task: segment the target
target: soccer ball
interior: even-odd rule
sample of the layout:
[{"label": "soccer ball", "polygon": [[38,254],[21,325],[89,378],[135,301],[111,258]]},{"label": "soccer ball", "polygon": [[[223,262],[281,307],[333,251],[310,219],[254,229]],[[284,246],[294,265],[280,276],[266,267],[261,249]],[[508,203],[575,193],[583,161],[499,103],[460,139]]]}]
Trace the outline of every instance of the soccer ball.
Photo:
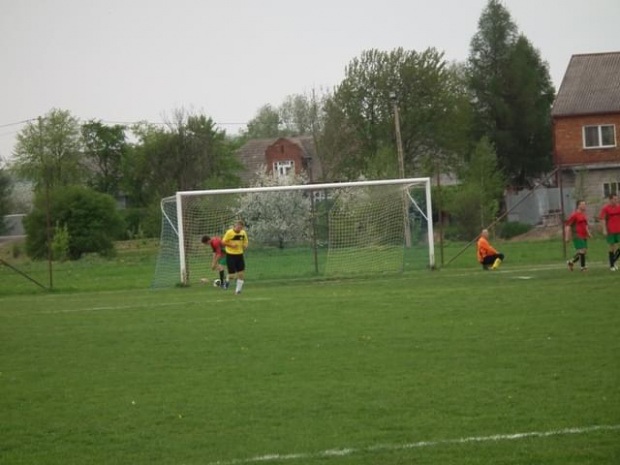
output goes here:
[{"label": "soccer ball", "polygon": [[221,285],[221,280],[219,279],[215,279],[213,282],[213,286],[216,287],[220,287]]},{"label": "soccer ball", "polygon": [[201,278],[200,281],[201,284],[206,284],[208,281],[208,279],[206,278]]}]

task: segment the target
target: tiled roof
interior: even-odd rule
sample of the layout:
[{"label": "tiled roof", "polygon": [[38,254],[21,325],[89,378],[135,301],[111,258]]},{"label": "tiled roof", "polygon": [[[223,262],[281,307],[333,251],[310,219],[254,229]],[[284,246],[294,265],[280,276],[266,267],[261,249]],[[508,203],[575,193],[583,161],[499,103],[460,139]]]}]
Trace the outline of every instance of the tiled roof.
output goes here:
[{"label": "tiled roof", "polygon": [[239,149],[238,154],[240,162],[244,166],[244,170],[239,174],[243,185],[249,185],[252,179],[254,179],[256,175],[265,165],[265,151],[276,139],[251,139]]},{"label": "tiled roof", "polygon": [[620,113],[620,52],[581,54],[572,56],[552,109],[552,116],[564,116],[609,113]]}]

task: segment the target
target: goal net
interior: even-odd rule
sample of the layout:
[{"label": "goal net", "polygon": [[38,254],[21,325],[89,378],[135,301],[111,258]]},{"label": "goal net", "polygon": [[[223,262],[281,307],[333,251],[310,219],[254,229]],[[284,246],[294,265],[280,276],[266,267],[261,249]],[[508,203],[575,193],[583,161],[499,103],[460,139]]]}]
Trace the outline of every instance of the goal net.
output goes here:
[{"label": "goal net", "polygon": [[162,219],[161,240],[153,287],[166,287],[196,283],[203,278],[216,279],[216,272],[210,269],[212,250],[200,242],[203,235],[222,237],[236,219],[244,220],[250,244],[245,253],[247,274],[252,280],[265,279],[343,278],[364,275],[380,275],[435,266],[429,177],[408,179],[212,190],[180,192],[161,201]]}]

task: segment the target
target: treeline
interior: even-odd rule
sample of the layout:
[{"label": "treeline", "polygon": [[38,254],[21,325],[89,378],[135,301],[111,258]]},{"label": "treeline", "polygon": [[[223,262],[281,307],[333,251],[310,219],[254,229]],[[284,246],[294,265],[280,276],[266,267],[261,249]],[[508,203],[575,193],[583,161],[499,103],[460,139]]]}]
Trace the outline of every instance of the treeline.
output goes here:
[{"label": "treeline", "polygon": [[[130,126],[110,125],[94,120],[81,123],[66,110],[53,109],[44,116],[26,125],[18,135],[13,159],[8,169],[19,178],[32,182],[35,190],[34,210],[26,217],[27,249],[30,256],[41,258],[46,254],[46,211],[50,206],[55,238],[62,237],[62,231],[66,231],[69,237],[67,244],[56,247],[59,257],[78,258],[84,253],[97,252],[106,254],[111,252],[111,240],[139,237],[153,237],[159,235],[160,221],[159,203],[162,197],[172,195],[178,190],[204,189],[214,187],[236,187],[239,181],[236,174],[241,167],[233,153],[238,147],[239,141],[227,137],[224,131],[218,129],[212,119],[204,115],[191,113],[181,109],[175,110],[172,118],[163,125],[141,123]],[[126,208],[116,209],[116,202],[124,204]],[[67,209],[68,198],[74,210]],[[75,208],[82,202],[85,208]]]},{"label": "treeline", "polygon": [[158,226],[158,200],[179,190],[238,186],[241,166],[234,154],[247,139],[305,135],[313,136],[323,167],[324,181],[399,177],[393,112],[399,111],[405,173],[405,177],[455,175],[463,182],[457,190],[437,196],[440,204],[473,231],[496,215],[504,185],[524,186],[551,168],[551,137],[550,110],[554,95],[547,65],[533,45],[520,32],[500,0],[489,0],[479,19],[478,29],[471,41],[469,58],[463,63],[449,63],[442,52],[432,48],[421,51],[398,49],[390,51],[366,50],[346,66],[344,80],[332,89],[288,96],[279,106],[264,105],[241,133],[233,136],[218,128],[209,116],[177,109],[165,124],[109,125],[97,120],[80,122],[66,110],[55,109],[25,126],[18,136],[11,166],[0,171],[0,195],[6,199],[6,169],[34,183],[37,193],[77,185],[127,201],[124,234],[156,235]]}]

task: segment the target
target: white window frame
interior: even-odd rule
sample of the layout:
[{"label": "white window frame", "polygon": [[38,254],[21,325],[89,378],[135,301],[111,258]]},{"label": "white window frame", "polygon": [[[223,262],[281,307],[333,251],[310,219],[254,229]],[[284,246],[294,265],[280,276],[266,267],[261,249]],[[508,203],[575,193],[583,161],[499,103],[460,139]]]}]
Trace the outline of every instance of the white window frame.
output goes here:
[{"label": "white window frame", "polygon": [[604,182],[602,188],[603,186],[603,196],[604,198],[608,198],[610,194],[620,194],[620,182],[612,181],[608,182]]},{"label": "white window frame", "polygon": [[[615,124],[601,124],[597,125],[584,125],[582,129],[583,146],[585,150],[589,149],[612,148],[616,147],[616,131]],[[586,143],[586,130],[589,128],[597,128],[597,134],[598,144],[588,146]],[[602,130],[603,127],[611,127],[613,130],[613,145],[603,145],[602,142],[603,139]]]},{"label": "white window frame", "polygon": [[295,164],[294,160],[284,160],[282,161],[275,161],[273,164],[273,171],[274,177],[282,177],[287,176],[293,172],[294,174]]}]

